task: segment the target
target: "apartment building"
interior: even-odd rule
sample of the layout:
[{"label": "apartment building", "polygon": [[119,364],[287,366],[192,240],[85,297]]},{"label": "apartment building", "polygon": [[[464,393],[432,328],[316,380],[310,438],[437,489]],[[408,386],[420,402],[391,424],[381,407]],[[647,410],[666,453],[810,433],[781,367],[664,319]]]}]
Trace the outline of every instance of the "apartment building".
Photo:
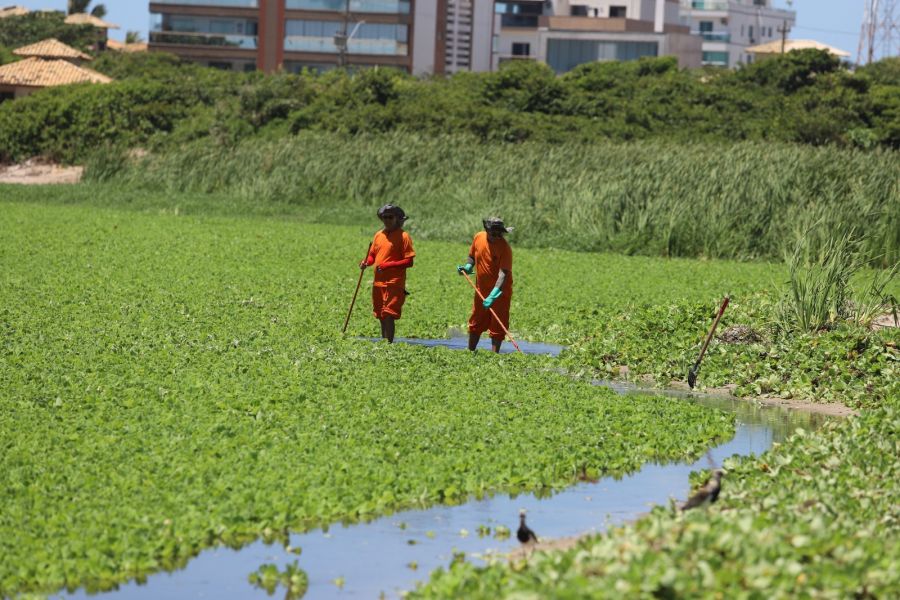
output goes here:
[{"label": "apartment building", "polygon": [[459,70],[490,70],[492,53],[493,1],[483,0],[150,0],[151,23],[149,46],[151,50],[171,52],[209,66],[234,70],[297,71],[303,68],[323,70],[342,65],[364,67],[391,66],[416,74],[452,72]]},{"label": "apartment building", "polygon": [[679,0],[503,0],[496,3],[500,20],[495,67],[504,61],[528,59],[546,62],[558,73],[563,73],[583,63],[606,60],[633,60],[638,58],[670,55],[677,57],[681,67],[699,67],[702,59],[702,39],[691,34],[690,28],[681,16]]},{"label": "apartment building", "polygon": [[796,13],[790,10],[775,8],[772,0],[681,0],[682,14],[689,22],[693,33],[703,38],[703,65],[731,67],[752,62],[753,54],[746,51],[748,47],[783,39],[796,22]]}]

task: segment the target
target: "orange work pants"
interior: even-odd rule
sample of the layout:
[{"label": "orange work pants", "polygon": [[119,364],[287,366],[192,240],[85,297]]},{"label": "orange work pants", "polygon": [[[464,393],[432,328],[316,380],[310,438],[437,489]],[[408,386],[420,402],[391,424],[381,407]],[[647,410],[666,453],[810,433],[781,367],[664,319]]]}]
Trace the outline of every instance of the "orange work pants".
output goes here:
[{"label": "orange work pants", "polygon": [[[483,307],[482,299],[476,294],[473,300],[473,306],[468,325],[469,332],[481,334],[485,331],[488,331],[490,338],[495,340],[499,339],[501,340],[505,337],[505,333],[503,329],[492,314],[490,309]],[[504,292],[501,296],[494,301],[491,307],[500,319],[504,327],[509,328],[509,315],[511,296],[513,294]]]},{"label": "orange work pants", "polygon": [[406,294],[404,286],[389,285],[385,287],[379,287],[373,286],[372,290],[373,312],[374,316],[380,320],[387,316],[396,319],[401,319],[402,309],[405,300]]}]

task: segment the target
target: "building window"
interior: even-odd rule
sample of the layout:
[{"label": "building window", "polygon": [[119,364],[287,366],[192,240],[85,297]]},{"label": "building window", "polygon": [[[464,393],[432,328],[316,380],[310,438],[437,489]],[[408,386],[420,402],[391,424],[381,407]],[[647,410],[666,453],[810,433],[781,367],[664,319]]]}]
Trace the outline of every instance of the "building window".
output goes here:
[{"label": "building window", "polygon": [[520,43],[514,42],[512,45],[512,55],[525,57],[530,56],[530,43]]},{"label": "building window", "polygon": [[495,13],[501,15],[501,27],[524,28],[537,28],[539,19],[543,12],[541,4],[533,2],[520,3],[510,2],[497,2],[495,5]]},{"label": "building window", "polygon": [[709,21],[699,21],[699,31],[702,33],[713,32],[713,23]]},{"label": "building window", "polygon": [[153,13],[151,19],[150,43],[162,43],[217,46],[255,49],[257,45],[258,24],[256,20],[236,18],[216,18],[212,17]]},{"label": "building window", "polygon": [[626,18],[627,7],[623,6],[609,6],[609,18]]},{"label": "building window", "polygon": [[258,0],[152,0],[156,4],[192,5],[222,7],[230,7],[253,8],[258,7]]},{"label": "building window", "polygon": [[584,5],[570,5],[570,16],[587,16],[588,12],[587,11],[588,7]]},{"label": "building window", "polygon": [[718,52],[720,51],[710,52],[704,51],[702,54],[702,61],[704,65],[722,66],[727,67],[729,63],[729,59],[728,52]]},{"label": "building window", "polygon": [[[408,55],[408,26],[404,24],[382,23],[355,23],[351,22],[347,24],[348,32],[356,31],[348,43],[348,52],[352,54]],[[285,49],[291,51],[338,53],[334,40],[335,35],[342,31],[344,26],[343,21],[307,20],[288,20],[286,24]]]},{"label": "building window", "polygon": [[619,42],[584,40],[558,39],[550,38],[548,42],[547,51],[547,63],[558,73],[564,73],[581,64],[598,61],[611,60],[623,61],[630,60],[635,60],[642,57],[653,57],[658,56],[658,44],[654,42]]},{"label": "building window", "polygon": [[[349,0],[349,12],[356,13],[397,14],[410,14],[410,0]],[[342,12],[347,8],[346,0],[286,0],[286,9],[338,12]]]}]

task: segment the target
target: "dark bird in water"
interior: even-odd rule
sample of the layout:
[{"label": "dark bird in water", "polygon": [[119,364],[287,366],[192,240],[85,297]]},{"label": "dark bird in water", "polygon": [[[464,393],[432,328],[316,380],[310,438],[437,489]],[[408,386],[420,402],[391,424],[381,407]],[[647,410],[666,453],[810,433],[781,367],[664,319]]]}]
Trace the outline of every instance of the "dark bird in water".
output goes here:
[{"label": "dark bird in water", "polygon": [[715,469],[710,477],[703,486],[702,486],[681,506],[681,510],[686,510],[697,507],[702,505],[714,503],[718,498],[721,488],[721,479],[725,472],[720,469]]},{"label": "dark bird in water", "polygon": [[526,524],[526,509],[520,509],[520,524],[516,534],[519,541],[524,544],[535,543],[538,541],[535,533]]}]

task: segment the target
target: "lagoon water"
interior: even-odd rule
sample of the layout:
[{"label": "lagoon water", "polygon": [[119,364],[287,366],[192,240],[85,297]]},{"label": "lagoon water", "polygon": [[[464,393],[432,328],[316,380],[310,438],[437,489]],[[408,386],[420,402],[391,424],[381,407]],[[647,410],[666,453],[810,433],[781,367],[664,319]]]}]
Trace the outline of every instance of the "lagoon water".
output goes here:
[{"label": "lagoon water", "polygon": [[[51,596],[65,599],[98,598],[122,600],[193,599],[265,599],[269,595],[248,583],[247,576],[268,562],[281,569],[295,561],[309,576],[309,589],[305,598],[397,598],[403,590],[411,590],[437,567],[447,567],[455,553],[465,553],[467,560],[478,563],[485,554],[508,552],[519,545],[514,536],[503,540],[477,535],[479,525],[494,529],[500,524],[515,532],[520,507],[528,510],[528,522],[541,538],[558,538],[603,531],[607,526],[633,520],[653,506],[687,498],[689,472],[720,464],[731,455],[761,454],[800,427],[811,431],[826,421],[827,417],[761,406],[734,399],[678,391],[640,390],[624,384],[595,381],[622,394],[639,393],[674,396],[736,414],[736,435],[730,440],[715,447],[697,461],[687,463],[647,464],[638,472],[618,479],[605,478],[593,483],[581,483],[542,499],[526,493],[513,497],[501,494],[455,506],[436,506],[428,509],[404,511],[372,521],[291,535],[290,546],[303,548],[299,557],[279,546],[256,542],[238,550],[219,547],[205,551],[178,572],[151,574],[143,585],[135,582],[123,584],[117,590],[90,596],[83,590]],[[556,355],[562,347],[519,342],[523,350]],[[448,340],[396,340],[401,342],[448,346]],[[728,477],[723,480],[723,496],[728,494]],[[283,587],[274,593],[284,597]]]}]

